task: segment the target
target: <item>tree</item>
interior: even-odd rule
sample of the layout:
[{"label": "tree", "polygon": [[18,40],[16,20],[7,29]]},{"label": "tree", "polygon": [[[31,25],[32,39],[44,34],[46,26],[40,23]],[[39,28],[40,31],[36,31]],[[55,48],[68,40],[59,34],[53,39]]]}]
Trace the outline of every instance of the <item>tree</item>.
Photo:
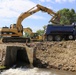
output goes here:
[{"label": "tree", "polygon": [[76,14],[74,9],[70,9],[72,10],[68,9],[64,8],[64,9],[58,11],[58,13],[59,13],[61,17],[60,18],[60,24],[67,24],[65,25],[70,24],[71,24],[76,21]]},{"label": "tree", "polygon": [[38,30],[35,32],[39,34],[37,35],[43,35],[44,34],[44,30],[38,29],[40,30]]},{"label": "tree", "polygon": [[43,35],[45,31],[46,27],[46,25],[44,25],[43,28],[43,30],[40,29],[35,32],[39,34],[37,35]]}]

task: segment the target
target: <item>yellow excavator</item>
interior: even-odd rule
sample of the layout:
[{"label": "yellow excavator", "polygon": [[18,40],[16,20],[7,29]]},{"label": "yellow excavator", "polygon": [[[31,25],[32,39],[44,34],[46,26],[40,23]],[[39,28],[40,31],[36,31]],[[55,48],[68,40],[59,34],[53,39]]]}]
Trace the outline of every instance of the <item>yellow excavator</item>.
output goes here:
[{"label": "yellow excavator", "polygon": [[31,32],[33,31],[28,28],[23,28],[24,33],[27,33],[24,35],[28,34],[30,36],[25,36],[30,38],[30,41],[43,41],[43,36],[38,34],[39,33]]},{"label": "yellow excavator", "polygon": [[[54,12],[50,9],[41,5],[37,4],[36,6],[27,11],[23,13],[18,17],[17,22],[16,24],[11,24],[10,27],[4,27],[0,28],[0,35],[2,42],[28,42],[31,40],[28,38],[24,38],[23,35],[23,28],[22,24],[21,24],[24,19],[30,16],[39,11],[42,11],[47,13],[52,16],[52,19],[50,21],[53,23],[57,23],[55,24],[59,23],[60,15]],[[36,9],[35,10],[35,8],[36,8]]]}]

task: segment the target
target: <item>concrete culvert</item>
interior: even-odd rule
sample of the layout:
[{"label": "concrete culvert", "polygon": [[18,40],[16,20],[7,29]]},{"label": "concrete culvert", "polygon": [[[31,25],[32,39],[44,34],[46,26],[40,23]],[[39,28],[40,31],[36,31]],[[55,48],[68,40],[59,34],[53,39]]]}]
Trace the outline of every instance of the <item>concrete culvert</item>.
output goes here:
[{"label": "concrete culvert", "polygon": [[27,64],[28,63],[29,65],[29,61],[28,58],[27,53],[24,47],[10,46],[8,46],[6,51],[5,64],[6,67],[10,67],[14,65],[20,66],[24,65],[23,66]]},{"label": "concrete culvert", "polygon": [[29,61],[26,50],[24,49],[26,48],[20,48],[17,50],[16,61],[16,65],[19,66],[25,66],[26,64],[30,64]]}]

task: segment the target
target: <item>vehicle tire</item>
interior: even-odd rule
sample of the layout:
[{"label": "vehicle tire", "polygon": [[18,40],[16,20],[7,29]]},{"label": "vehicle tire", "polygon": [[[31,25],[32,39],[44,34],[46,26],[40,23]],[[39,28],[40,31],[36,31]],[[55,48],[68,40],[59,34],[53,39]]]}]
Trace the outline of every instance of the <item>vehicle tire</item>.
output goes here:
[{"label": "vehicle tire", "polygon": [[48,35],[47,37],[47,41],[53,41],[54,37],[53,39],[53,35]]},{"label": "vehicle tire", "polygon": [[54,39],[56,41],[61,41],[62,39],[63,38],[59,35],[56,35]]},{"label": "vehicle tire", "polygon": [[73,35],[69,35],[68,38],[70,40],[74,40],[74,36]]}]

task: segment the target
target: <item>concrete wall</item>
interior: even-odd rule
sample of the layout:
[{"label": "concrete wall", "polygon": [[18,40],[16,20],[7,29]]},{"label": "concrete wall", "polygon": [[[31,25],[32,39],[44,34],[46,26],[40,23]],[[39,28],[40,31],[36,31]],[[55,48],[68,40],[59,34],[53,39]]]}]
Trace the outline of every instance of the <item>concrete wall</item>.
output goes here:
[{"label": "concrete wall", "polygon": [[5,66],[8,68],[19,63],[19,62],[23,63],[22,62],[26,64],[26,63],[30,63],[29,62],[26,50],[24,47],[14,46],[6,46],[6,48],[2,50],[0,50],[1,51],[0,54],[0,65]]}]

